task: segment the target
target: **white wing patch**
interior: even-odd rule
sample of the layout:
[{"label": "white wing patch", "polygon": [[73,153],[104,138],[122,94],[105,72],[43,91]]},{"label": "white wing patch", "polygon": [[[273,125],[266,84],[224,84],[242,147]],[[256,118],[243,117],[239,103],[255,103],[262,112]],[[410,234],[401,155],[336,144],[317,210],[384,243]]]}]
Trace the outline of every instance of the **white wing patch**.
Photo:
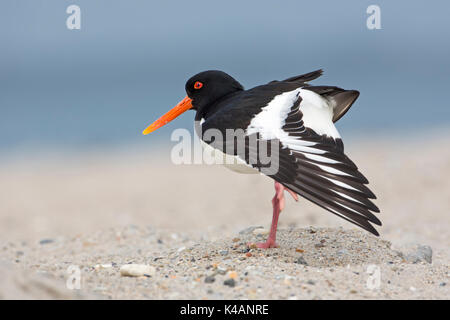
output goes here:
[{"label": "white wing patch", "polygon": [[[255,133],[259,133],[263,139],[269,140],[272,139],[278,139],[286,145],[293,144],[299,144],[299,139],[294,138],[289,136],[282,128],[285,124],[285,120],[293,105],[300,95],[301,100],[299,108],[303,115],[302,119],[305,126],[313,130],[320,135],[324,134],[335,139],[341,138],[332,120],[333,116],[334,104],[313,91],[301,88],[297,89],[275,96],[251,121],[246,131],[248,135]],[[306,146],[305,144],[300,143],[301,145]]]},{"label": "white wing patch", "polygon": [[262,108],[261,112],[256,115],[251,121],[246,131],[247,135],[250,135],[254,133],[259,133],[264,140],[278,139],[281,141],[289,137],[287,133],[282,130],[286,118],[291,109],[292,106],[298,98],[298,94],[300,91],[300,87],[292,91],[286,92],[276,96],[269,102],[267,106]]},{"label": "white wing patch", "polygon": [[[275,96],[251,121],[246,132],[249,135],[255,133],[259,133],[263,139],[279,139],[284,146],[290,149],[292,154],[298,153],[303,155],[306,161],[316,166],[325,173],[329,173],[339,176],[352,176],[329,165],[341,163],[342,162],[327,157],[327,152],[319,148],[315,147],[318,143],[304,140],[301,136],[293,135],[283,129],[289,114],[297,99],[301,98],[299,106],[299,110],[302,114],[302,121],[298,121],[298,129],[295,133],[300,133],[309,128],[319,135],[325,135],[334,139],[340,139],[340,136],[333,122],[334,109],[335,103],[327,99],[312,91],[302,88],[297,89]],[[343,188],[354,191],[361,191],[343,182],[324,176],[322,176],[336,185]],[[296,123],[289,122],[289,126]]]},{"label": "white wing patch", "polygon": [[305,126],[314,130],[317,134],[321,135],[325,134],[334,138],[341,138],[332,120],[334,113],[334,104],[313,91],[305,89],[300,89],[300,96],[302,100],[300,104],[300,110],[303,114],[303,121]]}]

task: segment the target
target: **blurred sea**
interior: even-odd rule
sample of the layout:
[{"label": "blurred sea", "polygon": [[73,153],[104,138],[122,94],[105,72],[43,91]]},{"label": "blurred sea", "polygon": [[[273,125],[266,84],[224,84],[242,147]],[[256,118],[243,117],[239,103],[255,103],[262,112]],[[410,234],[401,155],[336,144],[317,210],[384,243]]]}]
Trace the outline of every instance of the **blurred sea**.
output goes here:
[{"label": "blurred sea", "polygon": [[[220,69],[230,74],[248,88],[276,79],[280,79],[322,68],[326,73],[313,84],[333,85],[361,91],[361,96],[351,110],[339,123],[338,128],[344,136],[380,135],[392,132],[397,135],[406,135],[431,128],[450,127],[449,87],[450,83],[450,28],[448,23],[449,1],[415,2],[405,1],[376,1],[381,9],[381,30],[369,30],[366,26],[366,9],[373,1],[355,0],[342,2],[332,1],[204,1],[186,2],[91,0],[3,0],[0,5],[0,154],[37,149],[78,149],[162,143],[168,139],[173,129],[181,127],[192,129],[193,112],[186,114],[150,136],[143,137],[140,131],[185,96],[184,83],[192,74],[209,69]],[[67,30],[66,25],[66,9],[71,3],[81,7],[81,30]]]}]

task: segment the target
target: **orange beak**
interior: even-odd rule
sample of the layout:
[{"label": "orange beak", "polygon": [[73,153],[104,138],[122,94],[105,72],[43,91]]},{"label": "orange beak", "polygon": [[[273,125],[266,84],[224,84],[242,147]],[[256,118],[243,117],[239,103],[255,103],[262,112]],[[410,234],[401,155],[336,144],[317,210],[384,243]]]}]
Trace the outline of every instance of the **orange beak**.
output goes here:
[{"label": "orange beak", "polygon": [[181,101],[173,108],[153,123],[143,131],[143,135],[146,135],[152,132],[165,125],[169,122],[173,120],[180,115],[188,110],[192,108],[192,99],[186,96],[182,101]]}]

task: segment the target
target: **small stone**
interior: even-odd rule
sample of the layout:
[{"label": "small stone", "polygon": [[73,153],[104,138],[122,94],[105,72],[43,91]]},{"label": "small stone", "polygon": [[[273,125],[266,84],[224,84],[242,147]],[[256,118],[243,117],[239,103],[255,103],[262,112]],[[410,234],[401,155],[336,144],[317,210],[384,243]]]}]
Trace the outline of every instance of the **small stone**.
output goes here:
[{"label": "small stone", "polygon": [[234,238],[233,237],[232,242],[236,242],[240,241],[240,238]]},{"label": "small stone", "polygon": [[251,257],[252,255],[252,253],[248,252],[246,253],[246,257]]},{"label": "small stone", "polygon": [[232,271],[228,272],[228,277],[232,279],[236,279],[238,276],[237,272],[235,271]]},{"label": "small stone", "polygon": [[213,283],[215,281],[215,277],[213,276],[207,276],[204,281],[206,283]]},{"label": "small stone", "polygon": [[240,231],[239,230],[239,234],[248,234],[252,233],[255,229],[263,229],[263,226],[251,226],[247,228]]},{"label": "small stone", "polygon": [[38,242],[42,245],[49,244],[49,243],[53,243],[55,241],[52,239],[43,239]]},{"label": "small stone", "polygon": [[295,263],[307,266],[308,264],[305,259],[301,256],[295,260]]},{"label": "small stone", "polygon": [[235,287],[236,283],[236,281],[235,280],[231,278],[232,279],[228,279],[223,282],[224,285],[231,287]]},{"label": "small stone", "polygon": [[313,246],[315,246],[315,248],[322,248],[326,246],[322,243],[317,243]]},{"label": "small stone", "polygon": [[120,272],[121,276],[137,277],[142,276],[154,276],[156,272],[156,270],[153,266],[140,264],[128,264],[124,265],[120,268]]},{"label": "small stone", "polygon": [[223,275],[225,275],[227,271],[227,269],[223,267],[219,266],[217,268],[217,273]]},{"label": "small stone", "polygon": [[262,228],[257,228],[252,231],[253,234],[257,236],[262,236],[267,235],[269,234],[269,230]]},{"label": "small stone", "polygon": [[348,253],[349,252],[345,249],[341,249],[337,251],[337,255],[341,256],[343,255],[347,255]]},{"label": "small stone", "polygon": [[228,255],[228,250],[220,250],[219,253],[220,255],[224,256]]},{"label": "small stone", "polygon": [[94,269],[97,271],[103,269],[111,268],[112,266],[112,264],[98,264],[94,266]]},{"label": "small stone", "polygon": [[442,287],[446,286],[446,282],[441,282],[443,283],[440,283],[441,288]]},{"label": "small stone", "polygon": [[311,285],[315,285],[315,281],[311,280],[309,280],[308,279],[307,284]]},{"label": "small stone", "polygon": [[257,249],[258,248],[256,244],[254,243],[248,243],[247,245],[249,249]]},{"label": "small stone", "polygon": [[432,249],[430,246],[424,245],[419,245],[415,251],[410,253],[405,257],[407,261],[415,264],[421,262],[421,261],[425,261],[431,264],[432,262]]}]

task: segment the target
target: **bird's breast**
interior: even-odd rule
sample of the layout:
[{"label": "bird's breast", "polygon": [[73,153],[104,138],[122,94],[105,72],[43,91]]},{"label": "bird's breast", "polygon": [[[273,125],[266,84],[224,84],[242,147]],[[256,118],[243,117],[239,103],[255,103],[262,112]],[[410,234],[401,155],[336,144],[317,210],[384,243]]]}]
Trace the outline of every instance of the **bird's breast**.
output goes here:
[{"label": "bird's breast", "polygon": [[201,143],[203,151],[203,158],[206,164],[218,164],[222,165],[228,169],[235,172],[243,174],[255,174],[260,172],[248,164],[238,156],[232,155],[227,154],[218,149],[213,147],[204,141],[200,138]]}]

